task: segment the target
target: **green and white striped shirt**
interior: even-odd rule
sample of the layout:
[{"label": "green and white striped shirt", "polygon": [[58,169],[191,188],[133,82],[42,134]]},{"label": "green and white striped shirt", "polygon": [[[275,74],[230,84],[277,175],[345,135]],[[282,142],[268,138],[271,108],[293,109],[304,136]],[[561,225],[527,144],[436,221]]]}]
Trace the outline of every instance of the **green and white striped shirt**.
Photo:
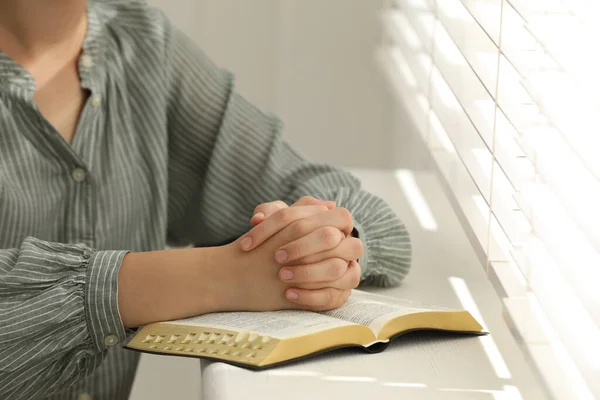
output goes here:
[{"label": "green and white striped shirt", "polygon": [[169,245],[218,245],[246,233],[253,208],[260,203],[280,199],[290,203],[304,195],[333,200],[352,211],[358,232],[366,247],[361,263],[364,284],[388,285],[400,283],[410,266],[410,244],[406,228],[382,200],[361,190],[359,181],[344,171],[304,160],[282,139],[280,121],[260,111],[234,92],[232,74],[216,67],[190,40],[171,25],[162,14],[139,1],[89,1],[88,30],[79,64],[81,86],[90,91],[72,144],[68,144],[40,113],[33,101],[35,83],[31,75],[0,51],[0,399],[71,399],[88,392],[95,399],[127,399],[140,356],[119,346],[130,334],[121,323],[117,305],[117,274],[126,251],[146,251],[162,249]]}]

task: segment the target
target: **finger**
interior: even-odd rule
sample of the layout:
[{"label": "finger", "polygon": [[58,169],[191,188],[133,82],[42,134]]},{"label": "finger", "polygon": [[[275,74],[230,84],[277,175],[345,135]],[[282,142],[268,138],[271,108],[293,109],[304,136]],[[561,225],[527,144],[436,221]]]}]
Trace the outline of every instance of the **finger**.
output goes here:
[{"label": "finger", "polygon": [[338,308],[343,305],[351,294],[351,290],[340,290],[332,288],[327,288],[315,290],[309,290],[293,288],[294,289],[288,289],[285,294],[287,300],[297,304],[303,309],[307,309],[315,311],[323,311]]},{"label": "finger", "polygon": [[[322,227],[333,227],[338,229],[344,233],[345,237],[352,231],[353,227],[352,217],[349,211],[343,208],[336,208],[322,213],[314,214],[292,224],[286,228],[286,237],[290,237],[290,241],[301,238]],[[295,207],[291,207],[290,210],[294,208]]]},{"label": "finger", "polygon": [[[274,202],[263,203],[255,208],[253,216],[250,221],[251,225],[255,226],[268,218],[277,211],[289,206],[284,202],[279,200]],[[297,201],[293,206],[322,205],[330,209],[337,207],[335,201],[320,200],[310,196],[304,196]]]},{"label": "finger", "polygon": [[295,206],[318,205],[323,205],[327,207],[328,209],[332,209],[336,207],[336,202],[334,201],[321,200],[310,196],[304,196],[301,198],[292,205]]},{"label": "finger", "polygon": [[354,260],[358,260],[364,254],[364,246],[361,240],[353,237],[345,238],[340,242],[338,246],[332,249],[318,253],[306,256],[294,261],[292,264],[300,265],[305,264],[313,264],[325,260],[333,258],[338,258],[343,259],[349,262]]},{"label": "finger", "polygon": [[248,251],[254,249],[272,236],[298,220],[303,219],[316,214],[322,213],[328,210],[325,206],[300,206],[298,207],[288,207],[275,212],[272,216],[250,230],[241,240],[241,246],[243,250]]},{"label": "finger", "polygon": [[279,274],[280,279],[285,282],[292,283],[330,282],[338,280],[345,274],[349,264],[348,262],[342,259],[335,258],[326,260],[313,264],[288,267],[284,267],[280,269]]},{"label": "finger", "polygon": [[280,200],[271,202],[263,203],[259,205],[254,209],[254,213],[250,221],[253,226],[255,226],[263,221],[268,218],[276,212],[289,206],[286,203]]},{"label": "finger", "polygon": [[318,282],[298,283],[294,283],[291,285],[295,288],[313,290],[325,287],[329,287],[341,290],[352,289],[356,288],[360,284],[361,274],[361,270],[360,265],[355,261],[351,261],[348,265],[344,274],[337,280],[330,282]]},{"label": "finger", "polygon": [[317,229],[309,234],[291,242],[277,250],[275,254],[276,261],[281,264],[292,262],[301,258],[336,248],[346,236],[337,228],[329,226],[325,226]]}]

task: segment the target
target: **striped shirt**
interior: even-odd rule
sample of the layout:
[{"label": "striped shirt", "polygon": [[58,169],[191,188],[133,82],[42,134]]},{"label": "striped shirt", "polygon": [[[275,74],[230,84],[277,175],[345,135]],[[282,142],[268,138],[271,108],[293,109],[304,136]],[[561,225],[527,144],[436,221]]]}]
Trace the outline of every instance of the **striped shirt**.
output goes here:
[{"label": "striped shirt", "polygon": [[78,64],[81,86],[91,92],[81,114],[73,143],[69,145],[40,113],[33,101],[35,84],[31,75],[0,51],[0,399],[73,399],[86,392],[96,399],[127,399],[140,356],[120,347],[131,332],[123,328],[117,305],[117,274],[126,251],[148,251],[162,249],[169,245],[218,245],[237,238],[250,228],[249,219],[256,204],[281,199],[290,203],[304,195],[333,200],[352,211],[357,229],[366,249],[361,261],[363,284],[390,285],[400,283],[410,266],[410,241],[405,227],[381,199],[360,189],[360,182],[345,171],[305,160],[283,140],[279,120],[258,110],[234,91],[232,74],[215,66],[189,39],[171,25],[163,14],[139,1],[89,1],[88,30]]}]

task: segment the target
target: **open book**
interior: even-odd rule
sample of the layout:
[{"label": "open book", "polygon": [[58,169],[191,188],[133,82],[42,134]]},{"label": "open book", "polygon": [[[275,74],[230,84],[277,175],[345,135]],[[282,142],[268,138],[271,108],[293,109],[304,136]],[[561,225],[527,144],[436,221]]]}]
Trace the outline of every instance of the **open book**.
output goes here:
[{"label": "open book", "polygon": [[142,328],[127,344],[127,348],[147,352],[214,359],[248,368],[260,369],[333,349],[354,346],[361,346],[370,351],[382,351],[391,339],[404,333],[417,330],[437,330],[481,334],[485,333],[482,327],[468,311],[427,307],[411,302],[354,290],[348,301],[340,308],[325,312],[293,311],[213,313],[182,320],[150,324]]}]

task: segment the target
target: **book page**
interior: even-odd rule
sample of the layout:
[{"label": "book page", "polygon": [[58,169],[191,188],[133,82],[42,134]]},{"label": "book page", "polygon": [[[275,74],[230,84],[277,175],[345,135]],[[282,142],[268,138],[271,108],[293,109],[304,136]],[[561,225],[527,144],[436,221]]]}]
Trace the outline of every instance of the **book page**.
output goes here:
[{"label": "book page", "polygon": [[377,336],[380,330],[386,322],[399,316],[422,312],[433,311],[449,311],[447,309],[431,306],[424,306],[416,302],[388,297],[364,292],[357,290],[353,290],[352,294],[346,303],[341,307],[337,309],[320,313],[320,314],[346,321],[367,326],[372,329]]},{"label": "book page", "polygon": [[281,339],[304,335],[341,326],[354,325],[354,323],[334,318],[314,312],[289,310],[289,311],[253,312],[235,312],[213,313],[181,320],[166,322],[165,323],[229,330],[237,330],[241,332],[249,332]]}]

